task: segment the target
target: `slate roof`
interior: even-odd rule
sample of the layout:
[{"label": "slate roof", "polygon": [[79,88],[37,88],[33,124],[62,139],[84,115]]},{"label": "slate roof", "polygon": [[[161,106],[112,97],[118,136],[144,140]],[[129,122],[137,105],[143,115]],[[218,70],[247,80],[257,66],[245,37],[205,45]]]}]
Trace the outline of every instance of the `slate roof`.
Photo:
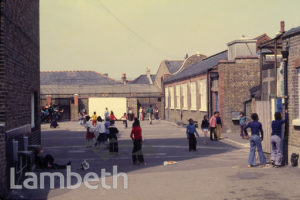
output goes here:
[{"label": "slate roof", "polygon": [[[146,74],[142,75],[140,75],[140,76],[133,80],[128,82],[128,84],[150,84],[149,80],[148,79]],[[151,75],[152,82],[154,83],[156,75]]]},{"label": "slate roof", "polygon": [[196,63],[184,69],[179,73],[175,75],[170,77],[163,82],[165,83],[169,83],[173,82],[190,78],[201,74],[209,69],[214,67],[217,66],[219,61],[222,60],[227,60],[228,58],[227,50],[225,51],[224,51],[206,58],[201,62],[200,63]]},{"label": "slate roof", "polygon": [[182,65],[184,61],[170,61],[166,60],[165,63],[168,68],[170,73],[172,74],[178,71]]},{"label": "slate roof", "polygon": [[300,26],[298,26],[298,27],[290,29],[290,30],[285,33],[284,32],[283,38],[289,37],[295,34],[300,34]]},{"label": "slate roof", "polygon": [[110,85],[119,84],[121,83],[117,81],[104,75],[94,71],[55,71],[53,72],[41,72],[40,75],[40,79],[41,85]]},{"label": "slate roof", "polygon": [[147,95],[158,96],[160,95],[160,91],[153,85],[137,84],[129,84],[125,85],[122,84],[118,85],[41,85],[41,95],[72,95],[77,94],[81,95],[88,94],[86,95],[95,94],[135,94],[135,96],[142,96]]}]

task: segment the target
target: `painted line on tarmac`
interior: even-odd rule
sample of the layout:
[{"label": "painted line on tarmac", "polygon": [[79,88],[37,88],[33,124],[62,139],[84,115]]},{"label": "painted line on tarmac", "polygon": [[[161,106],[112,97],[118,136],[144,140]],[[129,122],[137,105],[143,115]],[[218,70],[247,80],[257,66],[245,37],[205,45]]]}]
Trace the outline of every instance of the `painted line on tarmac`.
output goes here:
[{"label": "painted line on tarmac", "polygon": [[227,141],[241,146],[245,148],[250,148],[250,147],[249,143],[241,143],[227,138],[222,141]]}]

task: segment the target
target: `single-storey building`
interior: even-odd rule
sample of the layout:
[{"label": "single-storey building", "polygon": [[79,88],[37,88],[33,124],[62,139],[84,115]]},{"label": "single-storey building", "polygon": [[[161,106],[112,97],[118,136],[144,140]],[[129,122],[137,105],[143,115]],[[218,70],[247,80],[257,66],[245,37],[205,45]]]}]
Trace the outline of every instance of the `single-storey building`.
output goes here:
[{"label": "single-storey building", "polygon": [[41,106],[49,105],[50,104],[57,105],[64,110],[62,120],[78,120],[78,112],[85,111],[90,114],[94,112],[103,117],[106,106],[111,111],[113,111],[118,119],[126,112],[132,111],[137,117],[139,106],[148,107],[151,105],[160,108],[161,106],[161,92],[153,83],[155,79],[155,75],[151,75],[149,69],[146,73],[131,81],[126,80],[126,74],[122,74],[121,81],[114,80],[107,75],[91,71],[68,71],[46,72],[41,72]]}]

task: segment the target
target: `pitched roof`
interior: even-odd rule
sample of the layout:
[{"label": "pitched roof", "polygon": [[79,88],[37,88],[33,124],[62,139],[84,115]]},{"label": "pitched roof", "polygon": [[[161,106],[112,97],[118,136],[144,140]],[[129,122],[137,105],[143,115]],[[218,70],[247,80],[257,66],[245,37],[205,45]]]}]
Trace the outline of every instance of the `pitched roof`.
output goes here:
[{"label": "pitched roof", "polygon": [[109,77],[97,72],[93,71],[52,71],[50,72],[41,72],[40,75],[40,79],[41,85],[108,85],[119,84],[121,83]]},{"label": "pitched roof", "polygon": [[289,37],[295,34],[300,34],[300,26],[298,26],[298,27],[290,29],[290,30],[286,32],[283,36],[283,38]]},{"label": "pitched roof", "polygon": [[77,94],[81,95],[88,94],[86,95],[93,94],[128,94],[129,97],[131,94],[135,94],[135,96],[146,96],[144,95],[158,96],[160,95],[160,91],[153,85],[137,84],[130,84],[125,85],[121,84],[119,85],[66,85],[41,85],[41,95],[72,95]]},{"label": "pitched roof", "polygon": [[190,78],[201,74],[202,73],[206,72],[207,70],[216,66],[217,66],[219,61],[222,60],[227,60],[228,58],[227,50],[216,54],[204,59],[202,62],[198,63],[196,63],[184,69],[179,73],[175,75],[170,77],[163,82],[165,83],[169,83],[173,82]]},{"label": "pitched roof", "polygon": [[170,61],[166,60],[165,63],[168,68],[170,73],[172,74],[178,71],[182,65],[184,61]]},{"label": "pitched roof", "polygon": [[[140,76],[133,80],[128,82],[128,84],[150,84],[150,83],[146,74],[142,75],[140,75]],[[151,76],[152,84],[155,80],[156,75],[150,75]]]}]

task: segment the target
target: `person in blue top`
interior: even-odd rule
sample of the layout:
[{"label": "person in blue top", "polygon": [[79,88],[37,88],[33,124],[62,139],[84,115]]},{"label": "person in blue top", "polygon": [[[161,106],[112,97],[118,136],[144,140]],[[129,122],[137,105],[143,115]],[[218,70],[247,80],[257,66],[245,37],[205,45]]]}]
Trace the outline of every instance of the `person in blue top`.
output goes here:
[{"label": "person in blue top", "polygon": [[195,136],[195,132],[197,136],[199,139],[199,135],[194,124],[194,121],[192,119],[188,119],[189,123],[186,128],[186,132],[187,138],[189,141],[189,149],[190,153],[192,151],[196,151],[196,147],[197,141]]},{"label": "person in blue top", "polygon": [[272,144],[271,161],[274,166],[277,167],[281,166],[282,149],[281,146],[282,137],[281,133],[282,129],[282,125],[287,122],[288,116],[288,111],[286,110],[285,114],[285,118],[286,119],[282,120],[282,116],[280,112],[276,112],[275,115],[275,119],[272,123],[271,143]]},{"label": "person in blue top", "polygon": [[250,147],[249,157],[248,162],[248,167],[252,167],[257,165],[256,164],[255,149],[257,148],[259,156],[260,162],[260,163],[264,168],[266,165],[266,159],[262,150],[262,146],[261,142],[263,139],[263,133],[262,124],[258,121],[259,119],[257,114],[255,113],[254,112],[251,116],[251,119],[254,120],[250,122],[244,127],[244,131],[247,138],[249,138],[247,131],[248,128],[251,128]]}]

